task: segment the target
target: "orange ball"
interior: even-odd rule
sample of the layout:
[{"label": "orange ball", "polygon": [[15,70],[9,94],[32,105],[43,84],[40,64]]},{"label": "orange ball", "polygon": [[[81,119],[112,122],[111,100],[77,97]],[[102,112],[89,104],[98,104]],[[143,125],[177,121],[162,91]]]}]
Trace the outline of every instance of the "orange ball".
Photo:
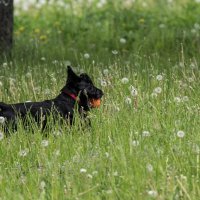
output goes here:
[{"label": "orange ball", "polygon": [[92,107],[95,108],[99,108],[101,103],[101,100],[99,99],[91,99],[90,102]]}]

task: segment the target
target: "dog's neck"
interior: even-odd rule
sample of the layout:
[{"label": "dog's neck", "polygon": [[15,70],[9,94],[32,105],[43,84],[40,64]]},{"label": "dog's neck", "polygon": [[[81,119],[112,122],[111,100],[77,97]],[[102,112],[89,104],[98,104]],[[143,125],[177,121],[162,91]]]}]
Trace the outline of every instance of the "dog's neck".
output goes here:
[{"label": "dog's neck", "polygon": [[74,100],[77,101],[78,100],[77,95],[71,92],[64,90],[63,89],[62,93],[66,94]]}]

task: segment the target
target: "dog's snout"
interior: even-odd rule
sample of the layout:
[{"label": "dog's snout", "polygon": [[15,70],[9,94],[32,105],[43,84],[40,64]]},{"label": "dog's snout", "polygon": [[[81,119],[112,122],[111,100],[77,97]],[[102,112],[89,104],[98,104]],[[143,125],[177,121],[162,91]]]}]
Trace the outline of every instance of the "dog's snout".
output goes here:
[{"label": "dog's snout", "polygon": [[102,90],[98,89],[97,88],[97,93],[98,97],[96,98],[101,98],[104,94]]}]

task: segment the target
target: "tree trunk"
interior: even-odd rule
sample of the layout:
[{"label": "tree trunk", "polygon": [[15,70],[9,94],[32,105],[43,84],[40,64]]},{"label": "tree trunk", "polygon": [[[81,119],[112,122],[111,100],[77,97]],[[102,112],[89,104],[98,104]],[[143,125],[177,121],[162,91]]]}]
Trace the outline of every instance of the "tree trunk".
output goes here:
[{"label": "tree trunk", "polygon": [[13,37],[13,0],[0,0],[0,56],[4,55],[5,54],[10,53],[11,51],[13,40],[12,35]]}]

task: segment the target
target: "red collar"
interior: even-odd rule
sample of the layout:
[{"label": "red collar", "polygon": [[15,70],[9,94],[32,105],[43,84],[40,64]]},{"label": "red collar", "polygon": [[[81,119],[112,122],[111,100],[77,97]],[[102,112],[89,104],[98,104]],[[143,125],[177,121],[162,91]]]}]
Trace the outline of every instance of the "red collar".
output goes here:
[{"label": "red collar", "polygon": [[72,93],[66,92],[68,91],[62,91],[73,99],[73,100],[78,101],[79,101],[76,95]]}]

